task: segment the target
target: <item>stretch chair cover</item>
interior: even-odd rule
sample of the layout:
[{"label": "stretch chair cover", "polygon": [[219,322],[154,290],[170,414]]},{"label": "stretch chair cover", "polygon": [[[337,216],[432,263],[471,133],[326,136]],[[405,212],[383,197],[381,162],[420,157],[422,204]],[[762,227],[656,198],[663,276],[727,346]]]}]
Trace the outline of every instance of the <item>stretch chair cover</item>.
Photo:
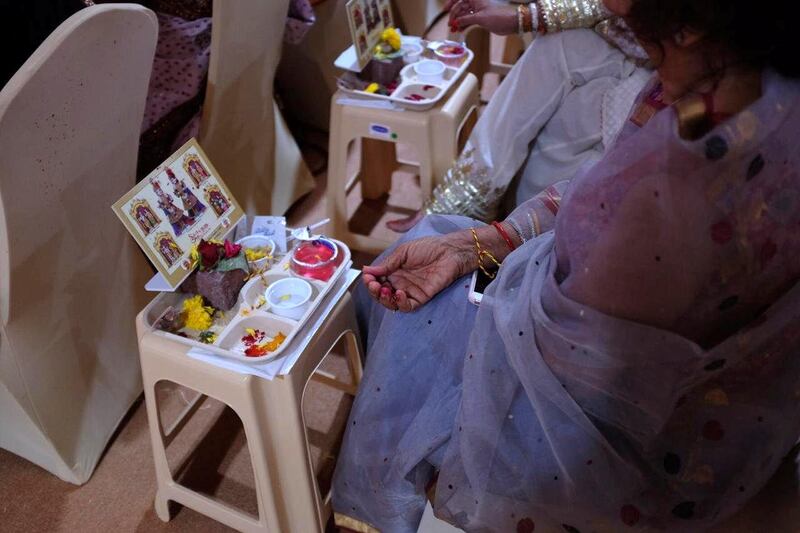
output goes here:
[{"label": "stretch chair cover", "polygon": [[0,92],[0,331],[0,446],[33,462],[66,481],[80,485],[89,479],[111,435],[142,389],[135,330],[135,315],[147,303],[143,287],[151,272],[141,253],[111,210],[111,205],[134,185],[139,135],[158,30],[155,14],[132,3],[86,7],[59,26]]}]

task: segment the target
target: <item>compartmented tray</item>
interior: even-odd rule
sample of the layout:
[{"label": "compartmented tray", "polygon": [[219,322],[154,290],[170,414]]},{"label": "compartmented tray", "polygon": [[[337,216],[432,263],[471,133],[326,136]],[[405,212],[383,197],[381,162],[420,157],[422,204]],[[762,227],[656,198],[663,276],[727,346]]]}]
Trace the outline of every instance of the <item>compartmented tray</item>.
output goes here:
[{"label": "compartmented tray", "polygon": [[[184,328],[176,334],[156,328],[156,324],[170,308],[181,309],[184,301],[194,296],[193,294],[177,293],[160,293],[145,309],[144,315],[147,326],[154,332],[186,345],[247,363],[262,363],[280,357],[319,307],[335,284],[352,265],[350,249],[343,243],[333,239],[328,239],[336,244],[342,259],[331,278],[324,282],[296,275],[290,268],[290,252],[276,259],[272,266],[248,280],[240,292],[237,304],[228,312],[215,312],[213,326],[208,330],[216,335],[215,342],[208,344],[198,340],[201,332]],[[265,291],[272,283],[287,278],[301,279],[311,284],[312,292],[308,307],[300,319],[296,320],[272,313],[265,299]],[[245,356],[246,344],[243,339],[249,335],[248,329],[264,333],[264,342],[276,338],[279,334],[285,337],[275,350],[260,356]]]},{"label": "compartmented tray", "polygon": [[[392,102],[408,109],[421,110],[426,110],[436,105],[462,77],[474,58],[474,53],[462,43],[458,43],[467,52],[457,65],[446,64],[442,83],[433,83],[421,82],[417,77],[414,67],[414,63],[407,64],[400,72],[400,82],[390,95],[371,93],[353,88],[341,77],[337,82],[339,89],[346,93],[356,96]],[[418,37],[402,36],[402,43],[418,43],[424,48],[420,60],[428,59],[441,60],[435,53],[435,49],[447,43],[443,41],[427,41]],[[336,59],[335,66],[351,72],[359,72],[355,49],[352,45]]]}]

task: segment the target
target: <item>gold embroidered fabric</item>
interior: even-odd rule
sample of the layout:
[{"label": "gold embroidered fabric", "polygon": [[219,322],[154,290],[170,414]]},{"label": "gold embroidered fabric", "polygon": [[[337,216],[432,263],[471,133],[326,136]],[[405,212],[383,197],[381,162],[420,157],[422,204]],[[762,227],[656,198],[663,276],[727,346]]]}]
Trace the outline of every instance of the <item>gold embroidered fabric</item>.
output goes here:
[{"label": "gold embroidered fabric", "polygon": [[546,33],[552,33],[570,29],[591,27],[611,15],[605,7],[602,0],[539,0],[538,7],[542,12],[542,18],[546,27]]},{"label": "gold embroidered fabric", "polygon": [[334,520],[336,525],[341,528],[346,528],[359,533],[379,533],[381,532],[370,525],[343,514],[338,513],[334,513]]},{"label": "gold embroidered fabric", "polygon": [[424,203],[423,210],[426,214],[450,214],[466,216],[487,222],[494,219],[504,191],[494,189],[489,179],[487,169],[477,165],[473,157],[474,149],[467,147],[455,163],[447,172],[442,183],[435,188],[431,198]]}]

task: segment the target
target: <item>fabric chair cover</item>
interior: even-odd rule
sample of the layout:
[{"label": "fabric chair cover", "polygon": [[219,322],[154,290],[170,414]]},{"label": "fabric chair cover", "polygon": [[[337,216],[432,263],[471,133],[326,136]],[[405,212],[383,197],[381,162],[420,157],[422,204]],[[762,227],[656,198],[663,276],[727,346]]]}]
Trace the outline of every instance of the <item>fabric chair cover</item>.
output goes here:
[{"label": "fabric chair cover", "polygon": [[200,143],[232,192],[248,215],[283,214],[295,200],[313,188],[313,180],[300,157],[300,153],[274,106],[273,91],[275,72],[279,60],[289,0],[215,0],[213,7],[212,39],[208,86],[204,109]]},{"label": "fabric chair cover", "polygon": [[0,446],[41,466],[66,481],[80,485],[88,480],[113,432],[142,389],[134,318],[147,301],[143,286],[151,272],[136,245],[111,210],[111,205],[135,184],[138,139],[158,32],[155,14],[133,3],[87,7],[64,22],[40,47],[0,92],[0,329]]}]

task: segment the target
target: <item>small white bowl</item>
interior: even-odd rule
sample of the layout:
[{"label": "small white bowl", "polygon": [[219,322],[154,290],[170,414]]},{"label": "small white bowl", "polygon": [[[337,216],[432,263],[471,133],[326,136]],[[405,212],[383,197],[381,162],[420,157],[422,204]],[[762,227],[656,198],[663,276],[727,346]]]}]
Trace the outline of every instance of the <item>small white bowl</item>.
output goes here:
[{"label": "small white bowl", "polygon": [[309,308],[312,294],[312,287],[307,281],[297,278],[286,278],[275,282],[270,285],[265,292],[265,297],[269,308],[266,310],[276,315],[296,320],[300,320]]},{"label": "small white bowl", "polygon": [[420,81],[428,84],[437,85],[443,83],[445,68],[446,70],[445,64],[437,60],[423,60],[414,64],[414,69]]},{"label": "small white bowl", "polygon": [[415,63],[419,61],[424,50],[423,46],[421,44],[414,42],[404,42],[401,48],[404,54],[404,63],[409,64]]},{"label": "small white bowl", "polygon": [[243,238],[237,241],[236,244],[241,245],[243,249],[259,247],[267,247],[270,251],[267,257],[254,261],[248,261],[251,271],[260,271],[269,267],[274,255],[276,247],[276,245],[274,241],[266,236],[254,234]]}]

